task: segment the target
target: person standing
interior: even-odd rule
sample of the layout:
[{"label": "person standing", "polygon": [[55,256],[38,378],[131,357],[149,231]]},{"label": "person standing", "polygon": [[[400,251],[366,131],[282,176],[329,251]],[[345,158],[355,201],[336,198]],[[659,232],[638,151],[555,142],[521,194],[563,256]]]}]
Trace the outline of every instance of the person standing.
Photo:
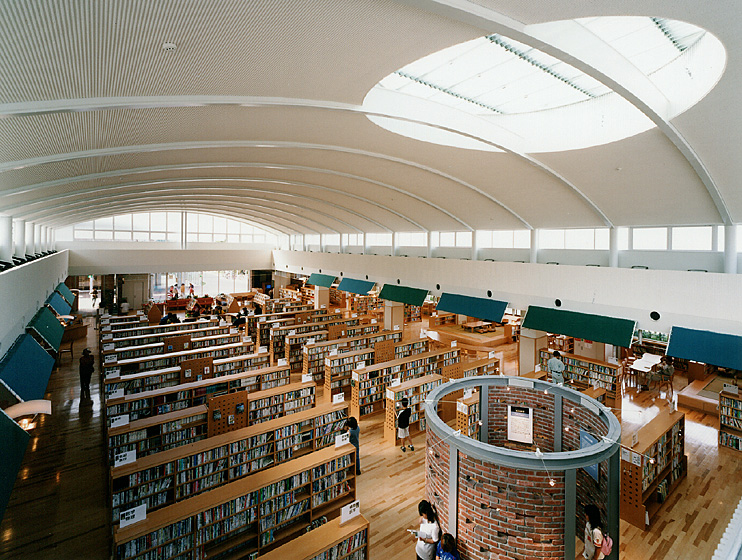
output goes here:
[{"label": "person standing", "polygon": [[405,397],[401,401],[402,410],[397,413],[397,420],[398,432],[397,437],[402,440],[401,451],[406,453],[405,440],[409,443],[410,452],[415,450],[409,435],[409,423],[411,415],[411,410],[408,406],[409,400]]},{"label": "person standing", "polygon": [[418,512],[420,516],[420,527],[417,533],[416,554],[418,560],[434,560],[437,544],[440,537],[440,528],[436,511],[433,505],[426,500],[422,500],[418,506]]},{"label": "person standing", "polygon": [[563,373],[565,369],[565,365],[562,361],[560,352],[555,350],[551,358],[547,362],[547,367],[550,377],[551,382],[557,384],[564,384],[564,377]]},{"label": "person standing", "polygon": [[360,465],[359,442],[360,429],[356,417],[349,417],[346,423],[346,427],[350,435],[350,443],[355,446],[356,452],[356,475],[361,475]]},{"label": "person standing", "polygon": [[597,506],[593,504],[587,504],[585,508],[586,523],[584,533],[584,550],[583,555],[586,560],[602,560],[604,556],[601,550],[603,542],[603,534],[601,530],[601,517],[600,512]]},{"label": "person standing", "polygon": [[79,361],[79,369],[81,388],[81,399],[90,399],[90,383],[94,367],[95,360],[89,349],[85,348]]},{"label": "person standing", "polygon": [[92,307],[95,307],[96,301],[98,297],[98,290],[95,288],[93,288],[91,292],[92,303]]}]

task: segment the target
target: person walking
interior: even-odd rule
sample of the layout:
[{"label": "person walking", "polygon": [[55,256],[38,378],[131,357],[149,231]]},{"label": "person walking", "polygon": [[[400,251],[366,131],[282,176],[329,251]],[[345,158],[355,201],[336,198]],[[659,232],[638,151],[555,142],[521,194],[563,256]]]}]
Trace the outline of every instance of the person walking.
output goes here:
[{"label": "person walking", "polygon": [[79,362],[79,369],[81,388],[81,399],[90,400],[90,383],[94,367],[95,360],[90,350],[86,348],[83,352]]},{"label": "person walking", "polygon": [[360,429],[356,417],[349,417],[346,423],[346,428],[350,435],[350,443],[355,446],[356,452],[356,474],[361,475],[360,464],[359,441]]},{"label": "person walking", "polygon": [[409,400],[406,397],[401,400],[402,409],[397,414],[397,422],[398,432],[397,437],[402,440],[401,451],[406,452],[405,442],[408,442],[410,451],[415,451],[409,433],[409,425],[411,414],[411,410],[408,406]]},{"label": "person walking", "polygon": [[98,297],[98,292],[97,288],[93,288],[92,292],[91,290],[92,305],[93,309],[95,307],[96,301]]},{"label": "person walking", "polygon": [[563,373],[565,369],[565,365],[562,361],[560,352],[555,350],[551,358],[547,362],[547,367],[550,377],[551,382],[557,384],[564,384],[564,377]]}]

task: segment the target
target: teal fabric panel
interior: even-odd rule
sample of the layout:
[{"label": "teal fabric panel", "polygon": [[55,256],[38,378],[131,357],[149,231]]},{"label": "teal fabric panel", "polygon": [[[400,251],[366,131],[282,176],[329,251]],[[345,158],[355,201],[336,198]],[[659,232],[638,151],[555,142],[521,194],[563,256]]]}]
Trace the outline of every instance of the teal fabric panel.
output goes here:
[{"label": "teal fabric panel", "polygon": [[38,333],[55,351],[59,349],[64,331],[64,328],[51,310],[43,306],[35,315],[27,326],[27,330],[31,329]]},{"label": "teal fabric panel", "polygon": [[695,361],[721,367],[731,368],[737,370],[742,370],[742,336],[705,331],[673,326],[671,332],[666,352],[668,356]]},{"label": "teal fabric panel", "polygon": [[375,283],[371,281],[359,280],[348,278],[343,278],[338,287],[339,290],[356,294],[367,295],[369,291],[373,289]]},{"label": "teal fabric panel", "polygon": [[528,310],[523,322],[523,327],[526,328],[611,344],[618,346],[627,347],[631,345],[635,324],[633,320],[559,310],[534,306],[529,306]]},{"label": "teal fabric panel", "polygon": [[379,295],[379,298],[386,300],[417,306],[421,306],[427,296],[428,292],[427,290],[389,284],[385,284],[382,289]]},{"label": "teal fabric panel", "polygon": [[74,293],[63,283],[59,283],[55,289],[55,291],[60,293],[65,300],[71,305],[73,305],[76,297]]},{"label": "teal fabric panel", "polygon": [[0,377],[7,385],[13,391],[24,401],[43,399],[54,364],[54,358],[40,346],[38,342],[29,334],[19,336],[0,362]]},{"label": "teal fabric panel", "polygon": [[57,314],[62,315],[69,315],[71,310],[71,306],[58,292],[53,292],[49,297],[46,302],[48,304],[52,307]]},{"label": "teal fabric panel", "polygon": [[10,498],[12,490],[26,450],[30,435],[0,409],[0,440],[2,444],[2,460],[0,460],[0,520],[2,520]]},{"label": "teal fabric panel", "polygon": [[312,273],[308,280],[306,284],[323,287],[327,288],[331,287],[335,280],[334,276],[324,274]]},{"label": "teal fabric panel", "polygon": [[507,306],[507,302],[447,293],[443,293],[436,307],[436,311],[443,311],[465,315],[483,320],[495,322],[501,322]]}]

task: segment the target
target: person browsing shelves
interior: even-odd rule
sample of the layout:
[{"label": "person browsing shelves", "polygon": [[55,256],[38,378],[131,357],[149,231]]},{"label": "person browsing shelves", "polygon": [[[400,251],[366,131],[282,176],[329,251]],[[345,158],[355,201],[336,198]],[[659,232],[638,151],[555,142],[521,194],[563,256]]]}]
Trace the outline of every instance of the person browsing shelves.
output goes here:
[{"label": "person browsing shelves", "polygon": [[564,377],[563,373],[565,369],[565,365],[562,361],[560,352],[555,350],[547,363],[547,367],[551,382],[557,384],[564,384]]}]

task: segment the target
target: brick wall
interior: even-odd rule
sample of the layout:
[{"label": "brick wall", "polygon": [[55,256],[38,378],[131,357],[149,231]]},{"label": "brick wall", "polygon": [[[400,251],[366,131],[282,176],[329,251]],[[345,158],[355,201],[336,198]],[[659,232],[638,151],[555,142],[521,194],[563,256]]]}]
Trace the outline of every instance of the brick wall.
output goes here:
[{"label": "brick wall", "polygon": [[[531,389],[511,387],[490,387],[488,401],[489,401],[488,414],[489,425],[487,443],[492,445],[525,451],[534,451],[537,446],[544,452],[552,452],[554,448],[553,428],[554,424],[554,395]],[[516,406],[526,406],[533,409],[533,445],[524,444],[507,440],[507,405]]]},{"label": "brick wall", "polygon": [[426,499],[436,507],[438,513],[440,524],[444,532],[450,532],[448,516],[449,486],[449,445],[447,441],[441,444],[440,439],[430,430],[426,430]]}]

